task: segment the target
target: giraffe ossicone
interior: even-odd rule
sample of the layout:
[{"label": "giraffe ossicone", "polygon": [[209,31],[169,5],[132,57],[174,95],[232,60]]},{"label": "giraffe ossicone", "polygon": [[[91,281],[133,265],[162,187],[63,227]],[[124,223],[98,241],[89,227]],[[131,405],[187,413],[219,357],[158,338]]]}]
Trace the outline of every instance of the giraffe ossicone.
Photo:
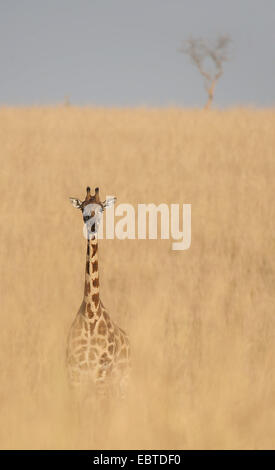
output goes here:
[{"label": "giraffe ossicone", "polygon": [[67,366],[70,384],[76,388],[86,388],[85,392],[89,393],[88,387],[94,387],[96,391],[105,394],[116,394],[124,397],[130,365],[130,351],[128,335],[114,323],[100,299],[99,290],[98,257],[98,245],[97,232],[103,210],[115,202],[116,198],[101,203],[99,195],[99,189],[95,187],[95,192],[92,196],[90,187],[87,187],[85,200],[81,201],[75,198],[69,198],[75,208],[81,209],[87,232],[87,247],[85,269],[84,298],[69,332],[67,348]]}]

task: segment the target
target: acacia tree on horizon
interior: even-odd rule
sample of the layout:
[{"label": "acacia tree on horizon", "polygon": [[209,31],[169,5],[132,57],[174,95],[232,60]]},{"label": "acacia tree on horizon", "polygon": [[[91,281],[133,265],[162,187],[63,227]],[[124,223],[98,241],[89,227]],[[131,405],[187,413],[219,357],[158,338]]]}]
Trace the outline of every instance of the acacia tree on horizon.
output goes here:
[{"label": "acacia tree on horizon", "polygon": [[[228,49],[231,39],[228,35],[219,35],[213,42],[200,38],[190,38],[184,41],[180,51],[190,57],[191,61],[198,69],[200,73],[204,78],[206,91],[208,95],[208,99],[205,105],[205,109],[209,109],[212,104],[214,96],[214,92],[217,82],[223,73],[223,63],[229,60],[229,54]],[[210,59],[212,66],[212,71],[207,69],[205,62]]]}]

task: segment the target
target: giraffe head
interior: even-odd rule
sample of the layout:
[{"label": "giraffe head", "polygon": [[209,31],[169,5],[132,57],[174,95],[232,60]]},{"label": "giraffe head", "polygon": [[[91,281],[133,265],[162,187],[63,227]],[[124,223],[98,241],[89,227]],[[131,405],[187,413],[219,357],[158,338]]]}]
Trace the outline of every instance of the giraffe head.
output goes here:
[{"label": "giraffe head", "polygon": [[106,207],[113,205],[116,201],[115,197],[110,198],[102,202],[99,196],[99,187],[95,188],[95,192],[92,196],[90,187],[86,187],[86,198],[82,201],[76,198],[69,197],[73,206],[81,210],[83,216],[83,220],[86,225],[87,229],[87,233],[89,238],[94,238],[96,233],[97,233],[102,214]]}]

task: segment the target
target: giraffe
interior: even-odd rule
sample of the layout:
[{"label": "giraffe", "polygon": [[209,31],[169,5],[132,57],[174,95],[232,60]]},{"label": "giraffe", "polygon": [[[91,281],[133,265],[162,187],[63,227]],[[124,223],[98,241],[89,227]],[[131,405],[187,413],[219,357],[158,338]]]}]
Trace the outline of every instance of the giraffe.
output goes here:
[{"label": "giraffe", "polygon": [[75,389],[85,389],[86,394],[94,393],[105,396],[116,395],[124,397],[127,383],[130,361],[130,351],[128,335],[111,319],[100,298],[99,291],[98,256],[98,244],[97,231],[103,210],[115,202],[116,198],[109,199],[101,203],[99,196],[99,189],[95,187],[95,192],[93,196],[88,186],[85,201],[74,198],[69,198],[73,206],[81,210],[87,233],[87,248],[85,270],[84,297],[81,305],[71,327],[68,338],[66,359],[70,385]]}]

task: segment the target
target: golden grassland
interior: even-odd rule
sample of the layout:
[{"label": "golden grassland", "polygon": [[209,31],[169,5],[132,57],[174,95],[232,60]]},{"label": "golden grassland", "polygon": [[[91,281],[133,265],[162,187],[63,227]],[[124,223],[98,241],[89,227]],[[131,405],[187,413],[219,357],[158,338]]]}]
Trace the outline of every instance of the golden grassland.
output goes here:
[{"label": "golden grassland", "polygon": [[[222,111],[167,109],[103,109],[54,107],[21,109],[1,108],[0,113],[1,196],[0,201],[1,228],[0,243],[1,331],[0,448],[216,448],[275,448],[275,322],[274,299],[275,277],[274,186],[275,112],[271,110],[237,109]],[[69,204],[68,196],[84,198],[86,185],[100,187],[101,196],[115,194],[119,203],[192,203],[192,244],[188,251],[172,251],[171,240],[101,240],[99,250],[101,296],[112,317],[129,333],[132,345],[133,366],[132,381],[128,397],[124,404],[112,404],[109,410],[88,411],[80,418],[76,416],[66,380],[65,357],[67,333],[83,297],[85,250],[81,214]]]}]

